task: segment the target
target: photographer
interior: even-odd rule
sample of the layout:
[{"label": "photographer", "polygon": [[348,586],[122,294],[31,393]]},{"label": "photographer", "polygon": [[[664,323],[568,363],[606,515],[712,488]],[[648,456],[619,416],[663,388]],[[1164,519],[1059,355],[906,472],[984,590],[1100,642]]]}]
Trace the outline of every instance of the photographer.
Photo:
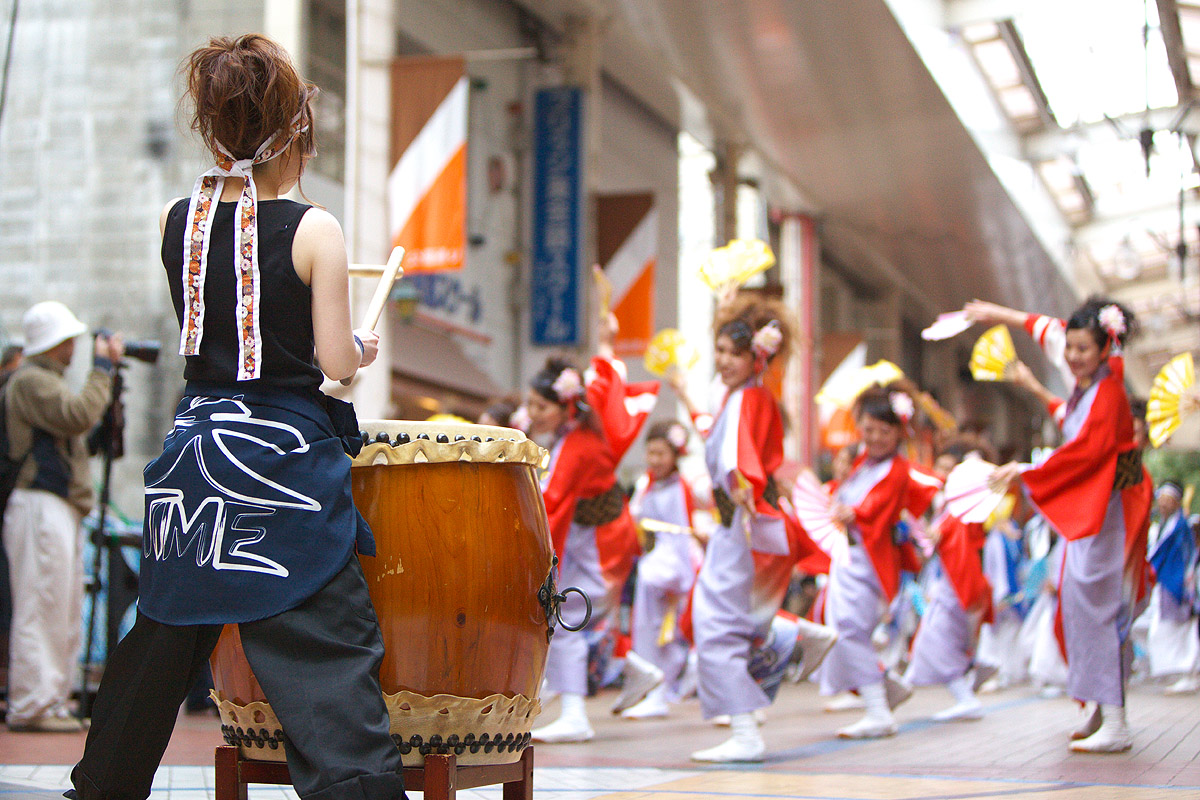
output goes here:
[{"label": "photographer", "polygon": [[67,709],[80,643],[83,579],[80,521],[93,505],[86,434],[100,421],[111,400],[113,375],[125,351],[121,336],[96,335],[93,366],[81,392],[71,393],[63,377],[74,355],[76,338],[88,329],[63,303],[49,301],[36,304],[23,315],[26,360],[5,386],[5,406],[10,458],[23,463],[4,516],[3,539],[10,565],[13,602],[7,724],[11,730],[61,732],[81,729],[81,722]]}]

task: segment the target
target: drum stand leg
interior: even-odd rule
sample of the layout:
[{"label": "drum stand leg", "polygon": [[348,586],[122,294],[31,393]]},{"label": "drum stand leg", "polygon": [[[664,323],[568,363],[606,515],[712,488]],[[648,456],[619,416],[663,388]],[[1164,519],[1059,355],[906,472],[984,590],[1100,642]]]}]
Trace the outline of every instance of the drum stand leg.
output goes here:
[{"label": "drum stand leg", "polygon": [[[525,748],[519,761],[505,765],[458,766],[455,755],[427,755],[423,767],[406,767],[403,771],[406,790],[423,792],[426,800],[455,800],[457,790],[502,783],[502,800],[532,800],[534,754],[532,746]],[[291,778],[285,763],[244,759],[236,746],[222,745],[215,749],[215,800],[247,800],[248,783],[291,785]]]}]

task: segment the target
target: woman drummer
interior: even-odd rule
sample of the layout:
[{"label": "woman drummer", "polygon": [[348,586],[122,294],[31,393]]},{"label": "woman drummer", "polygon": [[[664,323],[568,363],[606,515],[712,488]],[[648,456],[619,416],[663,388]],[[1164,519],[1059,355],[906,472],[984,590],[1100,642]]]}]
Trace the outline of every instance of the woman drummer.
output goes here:
[{"label": "woman drummer", "polygon": [[349,465],[343,445],[358,440],[353,409],[318,392],[323,373],[332,379],[347,379],[376,358],[377,338],[368,330],[351,331],[346,250],[339,225],[327,212],[285,199],[314,153],[313,86],[301,80],[286,51],[264,36],[252,35],[215,39],[192,53],[185,65],[194,124],[217,165],[198,180],[191,197],[169,203],[161,215],[162,258],[180,327],[187,386],[162,454],[146,468],[146,506],[138,620],[108,659],[83,757],[71,774],[79,798],[146,798],[188,686],[210,655],[225,623],[237,623],[247,658],[286,734],[285,750],[293,785],[301,798],[402,798],[401,756],[392,742],[377,674],[384,647],[356,552],[373,554],[371,533],[351,501]]}]

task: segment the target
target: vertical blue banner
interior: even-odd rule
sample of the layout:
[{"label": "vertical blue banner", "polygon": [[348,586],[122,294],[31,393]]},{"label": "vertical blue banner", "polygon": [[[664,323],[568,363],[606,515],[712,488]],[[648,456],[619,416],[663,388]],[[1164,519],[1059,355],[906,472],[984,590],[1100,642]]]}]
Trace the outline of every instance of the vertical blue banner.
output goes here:
[{"label": "vertical blue banner", "polygon": [[582,90],[573,86],[539,90],[535,97],[531,302],[532,343],[536,345],[577,345],[580,340],[581,281],[584,141]]}]

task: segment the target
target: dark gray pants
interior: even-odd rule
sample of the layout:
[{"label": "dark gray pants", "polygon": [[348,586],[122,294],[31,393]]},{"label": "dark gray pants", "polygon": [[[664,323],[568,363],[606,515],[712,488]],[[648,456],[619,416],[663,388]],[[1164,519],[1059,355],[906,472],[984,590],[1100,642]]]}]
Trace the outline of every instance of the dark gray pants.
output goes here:
[{"label": "dark gray pants", "polygon": [[[378,674],[384,648],[358,557],[353,558],[324,588],[299,606],[268,619],[239,625],[242,642],[249,662],[285,732],[288,767],[297,794],[306,800],[391,800],[404,797],[400,755],[388,733],[388,715],[381,696]],[[194,678],[212,652],[223,626],[167,626],[139,614],[133,628],[110,656],[95,704],[84,754],[71,776],[80,800],[143,800],[149,796],[153,777],[169,741],[180,706]]]}]

